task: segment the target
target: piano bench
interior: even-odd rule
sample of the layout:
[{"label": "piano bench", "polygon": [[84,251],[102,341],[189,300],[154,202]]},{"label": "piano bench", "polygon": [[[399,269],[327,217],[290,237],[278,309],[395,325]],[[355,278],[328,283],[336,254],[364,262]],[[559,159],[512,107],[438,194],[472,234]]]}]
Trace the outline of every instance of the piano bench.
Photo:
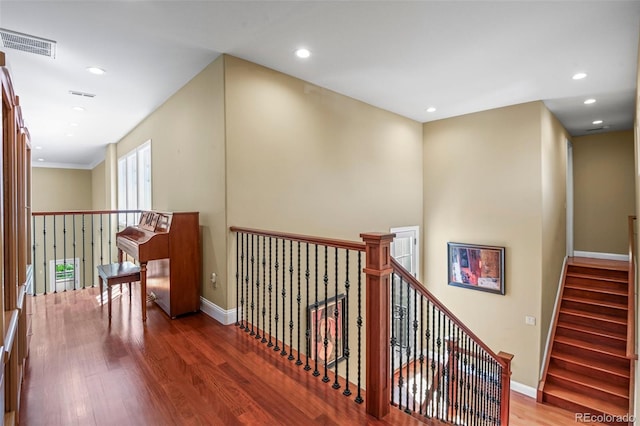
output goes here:
[{"label": "piano bench", "polygon": [[119,284],[128,283],[129,285],[129,296],[131,302],[131,283],[133,282],[140,281],[140,267],[128,261],[127,262],[117,263],[113,263],[105,265],[101,265],[97,266],[100,286],[100,297],[101,305],[103,302],[103,291],[104,283],[106,282],[108,297],[108,307],[109,321],[111,318],[111,301],[112,297],[111,290],[111,286]]}]

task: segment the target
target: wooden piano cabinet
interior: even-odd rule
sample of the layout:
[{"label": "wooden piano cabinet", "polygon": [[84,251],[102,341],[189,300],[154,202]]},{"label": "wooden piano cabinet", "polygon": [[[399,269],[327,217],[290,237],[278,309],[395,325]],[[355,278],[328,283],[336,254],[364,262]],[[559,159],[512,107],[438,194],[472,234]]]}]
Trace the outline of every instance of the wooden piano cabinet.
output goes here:
[{"label": "wooden piano cabinet", "polygon": [[[199,219],[199,212],[174,212],[172,213],[158,213],[167,220],[164,225],[160,223],[155,227],[143,227],[143,218],[138,226],[128,228],[117,234],[117,247],[133,257],[140,263],[142,271],[146,266],[146,290],[160,307],[172,318],[185,314],[200,311],[201,261]],[[141,272],[142,280],[145,274]]]}]

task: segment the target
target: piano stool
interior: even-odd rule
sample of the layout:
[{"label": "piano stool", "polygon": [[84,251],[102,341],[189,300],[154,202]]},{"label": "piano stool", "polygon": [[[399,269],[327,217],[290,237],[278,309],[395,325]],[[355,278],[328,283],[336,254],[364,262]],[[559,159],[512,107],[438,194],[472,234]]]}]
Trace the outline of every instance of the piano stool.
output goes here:
[{"label": "piano stool", "polygon": [[[129,287],[129,296],[131,302],[131,283],[133,282],[140,281],[140,267],[128,261],[124,262],[107,264],[97,266],[100,286],[100,297],[101,305],[103,302],[103,290],[104,284],[106,281],[108,296],[108,310],[109,322],[111,319],[111,298],[112,300],[111,286],[119,284],[128,283]],[[146,320],[145,310],[143,306],[143,321]]]}]

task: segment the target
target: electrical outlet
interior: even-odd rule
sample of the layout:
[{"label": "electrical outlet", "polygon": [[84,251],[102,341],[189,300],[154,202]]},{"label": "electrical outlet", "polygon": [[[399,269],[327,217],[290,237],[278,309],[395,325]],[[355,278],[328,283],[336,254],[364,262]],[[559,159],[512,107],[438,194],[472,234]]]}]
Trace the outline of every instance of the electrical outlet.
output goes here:
[{"label": "electrical outlet", "polygon": [[536,324],[536,318],[533,316],[525,316],[525,324],[529,325],[533,325],[532,326]]},{"label": "electrical outlet", "polygon": [[217,287],[217,276],[215,272],[213,273],[211,273],[210,280],[214,289],[218,288]]}]

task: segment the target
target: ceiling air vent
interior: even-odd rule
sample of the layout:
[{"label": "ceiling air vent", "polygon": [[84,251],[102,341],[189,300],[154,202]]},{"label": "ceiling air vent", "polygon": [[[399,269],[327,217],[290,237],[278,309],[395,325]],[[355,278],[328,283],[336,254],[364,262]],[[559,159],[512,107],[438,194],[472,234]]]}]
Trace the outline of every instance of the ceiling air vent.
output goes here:
[{"label": "ceiling air vent", "polygon": [[46,39],[12,31],[6,29],[0,28],[0,45],[5,48],[9,48],[48,57],[55,59],[56,47],[56,42],[51,40]]},{"label": "ceiling air vent", "polygon": [[69,94],[77,96],[90,98],[94,98],[96,95],[94,94],[83,92],[71,90],[69,90]]},{"label": "ceiling air vent", "polygon": [[605,130],[609,129],[610,126],[607,125],[599,127],[585,130],[588,132],[593,132],[598,131]]}]

